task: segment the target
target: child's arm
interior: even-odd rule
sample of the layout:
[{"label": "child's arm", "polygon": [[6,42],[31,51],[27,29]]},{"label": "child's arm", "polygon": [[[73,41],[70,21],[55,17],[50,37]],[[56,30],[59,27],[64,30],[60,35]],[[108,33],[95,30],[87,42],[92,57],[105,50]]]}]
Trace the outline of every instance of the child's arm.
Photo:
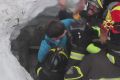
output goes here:
[{"label": "child's arm", "polygon": [[45,58],[51,47],[49,46],[45,40],[44,39],[41,43],[38,53],[38,61],[41,63]]},{"label": "child's arm", "polygon": [[60,21],[66,26],[64,27],[68,30],[70,30],[70,27],[73,22],[75,22],[75,20],[73,19],[65,19],[63,20]]}]

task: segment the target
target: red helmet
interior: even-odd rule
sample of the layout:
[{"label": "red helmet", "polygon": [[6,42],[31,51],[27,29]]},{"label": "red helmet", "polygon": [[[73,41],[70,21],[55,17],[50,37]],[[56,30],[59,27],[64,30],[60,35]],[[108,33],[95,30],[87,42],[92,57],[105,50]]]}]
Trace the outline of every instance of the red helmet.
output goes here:
[{"label": "red helmet", "polygon": [[107,13],[105,21],[104,20],[103,24],[101,28],[108,32],[110,31],[114,34],[120,34],[120,2],[119,2],[114,6],[113,5],[112,10],[108,10],[108,13]]}]

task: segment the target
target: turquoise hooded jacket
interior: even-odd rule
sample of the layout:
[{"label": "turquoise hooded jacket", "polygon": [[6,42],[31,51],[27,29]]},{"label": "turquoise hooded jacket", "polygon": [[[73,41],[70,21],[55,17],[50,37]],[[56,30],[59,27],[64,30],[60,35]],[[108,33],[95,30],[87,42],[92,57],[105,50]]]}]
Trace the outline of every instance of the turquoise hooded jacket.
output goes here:
[{"label": "turquoise hooded jacket", "polygon": [[[67,39],[67,35],[66,35],[62,38],[56,41],[54,41],[46,35],[45,36],[45,37],[41,42],[38,53],[38,60],[40,63],[44,60],[50,49],[56,46],[58,47],[65,48],[66,46]],[[65,20],[61,20],[61,21],[64,25],[67,31],[68,30],[70,29],[71,22],[72,23],[76,20],[70,19],[63,19]],[[49,43],[50,43],[50,44],[49,45]]]}]

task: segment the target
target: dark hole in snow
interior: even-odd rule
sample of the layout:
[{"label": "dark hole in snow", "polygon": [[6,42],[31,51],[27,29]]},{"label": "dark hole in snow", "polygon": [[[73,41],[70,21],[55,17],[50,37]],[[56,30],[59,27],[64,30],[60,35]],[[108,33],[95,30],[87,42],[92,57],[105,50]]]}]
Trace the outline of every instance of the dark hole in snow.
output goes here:
[{"label": "dark hole in snow", "polygon": [[[20,30],[20,34],[18,35],[16,39],[12,39],[11,42],[11,50],[12,52],[19,61],[22,66],[30,73],[32,77],[36,79],[35,70],[35,69],[37,62],[37,56],[38,48],[43,37],[45,29],[46,29],[45,26],[49,20],[54,19],[55,19],[58,12],[58,8],[55,6],[53,7],[51,7],[47,8],[35,18],[33,19],[29,22],[28,23],[25,27]],[[13,30],[13,34],[15,34],[14,32]],[[13,37],[12,34],[11,37]],[[16,26],[19,27],[21,26]]]}]

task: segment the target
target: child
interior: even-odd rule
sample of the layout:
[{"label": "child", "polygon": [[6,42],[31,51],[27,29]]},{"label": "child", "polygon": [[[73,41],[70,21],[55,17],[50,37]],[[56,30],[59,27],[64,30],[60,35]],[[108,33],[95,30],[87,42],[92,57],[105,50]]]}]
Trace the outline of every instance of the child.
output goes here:
[{"label": "child", "polygon": [[52,21],[48,24],[48,28],[47,28],[45,37],[42,41],[38,52],[38,60],[41,64],[42,62],[46,56],[48,52],[51,48],[58,47],[66,49],[70,49],[68,48],[67,47],[69,43],[67,42],[69,42],[68,39],[67,34],[67,30],[69,30],[69,27],[72,22],[74,22],[74,20],[70,19],[65,19],[67,20],[57,21]]}]

